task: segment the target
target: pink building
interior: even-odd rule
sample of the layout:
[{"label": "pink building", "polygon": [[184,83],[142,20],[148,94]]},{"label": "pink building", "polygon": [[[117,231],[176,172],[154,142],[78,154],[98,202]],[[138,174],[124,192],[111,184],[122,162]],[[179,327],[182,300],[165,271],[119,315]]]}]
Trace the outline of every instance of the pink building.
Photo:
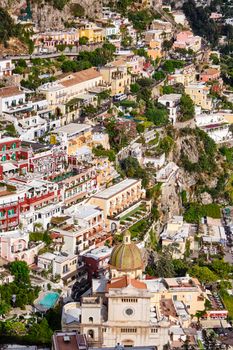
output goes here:
[{"label": "pink building", "polygon": [[200,81],[203,82],[207,82],[217,80],[220,78],[220,70],[213,68],[209,68],[207,69],[200,74]]},{"label": "pink building", "polygon": [[176,49],[190,49],[196,52],[197,50],[198,52],[201,48],[201,37],[197,36],[194,36],[192,32],[190,31],[184,31],[177,34],[176,40],[173,45],[173,48]]},{"label": "pink building", "polygon": [[18,230],[10,231],[0,233],[0,247],[1,257],[6,260],[10,262],[17,260],[22,260],[26,262],[30,265],[35,262],[35,258],[38,254],[38,252],[44,245],[44,243],[33,243],[29,242],[29,233]]}]

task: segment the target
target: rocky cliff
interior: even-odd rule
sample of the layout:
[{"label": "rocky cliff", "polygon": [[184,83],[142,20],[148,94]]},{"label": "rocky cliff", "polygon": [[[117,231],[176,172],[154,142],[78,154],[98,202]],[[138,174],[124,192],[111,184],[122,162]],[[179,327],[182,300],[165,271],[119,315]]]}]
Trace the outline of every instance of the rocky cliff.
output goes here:
[{"label": "rocky cliff", "polygon": [[85,15],[91,18],[95,18],[101,15],[102,9],[102,0],[72,0],[62,1],[67,4],[61,9],[58,9],[56,5],[55,7],[52,0],[31,0],[27,2],[26,0],[0,0],[0,7],[7,9],[10,14],[14,16],[18,17],[23,9],[27,8],[28,4],[32,18],[36,28],[42,31],[49,29],[63,29],[65,22],[72,18],[72,5],[77,4],[81,5],[85,12]]}]

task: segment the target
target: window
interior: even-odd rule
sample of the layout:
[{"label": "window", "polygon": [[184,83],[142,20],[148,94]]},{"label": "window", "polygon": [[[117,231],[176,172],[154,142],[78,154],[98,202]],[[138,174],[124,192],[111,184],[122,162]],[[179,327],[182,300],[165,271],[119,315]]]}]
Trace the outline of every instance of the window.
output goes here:
[{"label": "window", "polygon": [[134,312],[132,308],[128,308],[125,310],[125,314],[128,316],[132,316]]},{"label": "window", "polygon": [[8,215],[14,215],[14,209],[9,209],[8,211]]},{"label": "window", "polygon": [[3,151],[7,150],[6,149],[6,145],[3,145],[2,150]]},{"label": "window", "polygon": [[3,162],[6,161],[6,156],[4,155],[3,154],[2,159]]},{"label": "window", "polygon": [[127,303],[134,303],[138,302],[138,299],[136,298],[122,298],[122,302]]},{"label": "window", "polygon": [[15,149],[16,147],[16,143],[13,143],[12,145],[12,149]]},{"label": "window", "polygon": [[137,328],[121,328],[121,333],[137,333]]},{"label": "window", "polygon": [[89,322],[93,323],[93,317],[89,317]]},{"label": "window", "polygon": [[88,330],[87,334],[88,338],[94,339],[94,330],[90,329],[92,330]]},{"label": "window", "polygon": [[154,333],[152,334],[157,333],[158,333],[158,329],[156,328],[151,328],[151,333]]}]

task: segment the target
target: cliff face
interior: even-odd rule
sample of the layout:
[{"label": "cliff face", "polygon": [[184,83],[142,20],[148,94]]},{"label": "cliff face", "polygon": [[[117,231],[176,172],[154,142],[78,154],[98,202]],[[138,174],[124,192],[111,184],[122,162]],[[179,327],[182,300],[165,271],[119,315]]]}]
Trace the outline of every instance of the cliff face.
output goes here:
[{"label": "cliff face", "polygon": [[[50,4],[47,0],[30,0],[30,8],[32,15],[32,20],[35,24],[35,28],[36,28],[42,31],[50,29],[64,29],[64,23],[72,18],[71,4],[79,4],[83,7],[85,11],[85,15],[91,18],[95,18],[101,15],[102,9],[102,0],[69,0],[62,10],[59,10],[52,6],[52,0]],[[0,7],[6,8],[12,16],[20,16],[20,9],[25,9],[27,6],[26,0],[0,0]]]}]

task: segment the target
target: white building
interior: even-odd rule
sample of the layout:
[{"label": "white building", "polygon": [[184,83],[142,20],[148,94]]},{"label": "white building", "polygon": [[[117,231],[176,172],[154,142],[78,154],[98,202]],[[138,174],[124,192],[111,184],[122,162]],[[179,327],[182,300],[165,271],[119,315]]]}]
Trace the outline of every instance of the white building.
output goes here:
[{"label": "white building", "polygon": [[7,77],[12,75],[12,71],[14,70],[15,66],[12,62],[12,60],[10,59],[0,59],[0,79]]},{"label": "white building", "polygon": [[180,94],[166,94],[158,98],[158,102],[165,106],[168,109],[169,113],[169,119],[174,125],[176,122],[179,105],[180,100],[182,95]]},{"label": "white building", "polygon": [[224,117],[224,116],[218,113],[214,114],[202,114],[195,117],[196,125],[198,127],[205,131],[216,143],[220,143],[232,140],[233,138],[232,132],[229,129],[229,125],[230,125]]}]

